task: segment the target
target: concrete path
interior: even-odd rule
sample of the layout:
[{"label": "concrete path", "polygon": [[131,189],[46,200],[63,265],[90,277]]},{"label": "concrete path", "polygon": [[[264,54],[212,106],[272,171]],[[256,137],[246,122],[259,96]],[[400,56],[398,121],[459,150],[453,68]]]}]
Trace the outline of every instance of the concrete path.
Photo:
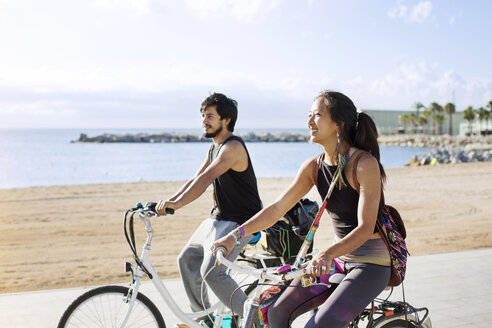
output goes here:
[{"label": "concrete path", "polygon": [[[492,248],[481,248],[481,249],[417,256],[410,256],[405,283],[405,293],[407,302],[416,307],[429,307],[430,315],[434,327],[459,328],[469,327],[482,328],[489,327],[492,316],[492,307],[490,303],[492,292]],[[78,296],[90,288],[73,288],[53,290],[4,294],[0,294],[0,327],[9,328],[48,328],[56,327],[58,321],[66,307]],[[143,286],[141,291],[154,301],[161,311],[168,327],[173,327],[177,322],[176,316],[172,315],[151,284],[147,282]],[[178,304],[186,306],[187,302],[179,279],[172,279],[165,282],[171,294],[176,296]],[[308,317],[304,316],[295,321],[293,327],[302,327]],[[401,288],[397,288],[390,299],[395,300],[401,299]]]}]

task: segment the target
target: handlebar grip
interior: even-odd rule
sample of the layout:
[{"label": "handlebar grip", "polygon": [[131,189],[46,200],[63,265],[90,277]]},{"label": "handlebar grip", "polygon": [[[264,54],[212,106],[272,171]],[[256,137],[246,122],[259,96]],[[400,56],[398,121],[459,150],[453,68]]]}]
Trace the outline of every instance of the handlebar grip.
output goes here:
[{"label": "handlebar grip", "polygon": [[221,246],[219,246],[216,251],[216,255],[219,255],[217,254],[222,253],[222,254],[220,255],[225,256],[227,249],[225,247]]},{"label": "handlebar grip", "polygon": [[[151,211],[155,212],[155,208],[157,204],[156,202],[147,202],[145,207],[146,207]],[[166,213],[171,215],[175,213],[175,210],[170,208],[166,208],[165,211]]]}]

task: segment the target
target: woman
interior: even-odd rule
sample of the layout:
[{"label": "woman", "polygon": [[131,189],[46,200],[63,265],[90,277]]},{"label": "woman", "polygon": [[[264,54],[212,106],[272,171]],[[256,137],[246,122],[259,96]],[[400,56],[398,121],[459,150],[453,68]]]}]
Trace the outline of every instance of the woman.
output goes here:
[{"label": "woman", "polygon": [[[385,175],[380,159],[376,127],[372,119],[365,113],[357,113],[355,105],[349,98],[338,92],[324,91],[315,100],[310,111],[308,123],[311,141],[320,144],[325,151],[321,156],[310,158],[303,163],[294,181],[275,202],[258,213],[229,235],[218,240],[214,244],[215,249],[221,245],[230,251],[238,238],[269,228],[315,185],[324,200],[331,182],[344,155],[347,160],[341,176],[328,201],[327,208],[330,213],[335,233],[335,243],[316,254],[308,264],[316,277],[329,274],[330,264],[335,257],[343,260],[346,277],[339,285],[329,288],[319,285],[302,288],[288,288],[268,310],[268,319],[270,327],[288,327],[293,320],[301,314],[318,307],[319,311],[307,322],[306,327],[343,327],[364,309],[387,285],[390,275],[390,258],[388,250],[375,225],[381,209],[381,193]],[[292,281],[291,286],[300,286],[300,280]]]}]

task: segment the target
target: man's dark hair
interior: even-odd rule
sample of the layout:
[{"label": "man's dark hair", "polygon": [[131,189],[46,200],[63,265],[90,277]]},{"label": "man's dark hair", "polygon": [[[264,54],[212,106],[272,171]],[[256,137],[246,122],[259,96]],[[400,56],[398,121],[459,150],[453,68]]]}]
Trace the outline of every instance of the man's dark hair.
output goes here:
[{"label": "man's dark hair", "polygon": [[237,102],[233,99],[229,98],[223,94],[217,93],[213,93],[203,101],[201,105],[200,112],[203,113],[206,109],[208,107],[212,106],[216,106],[216,110],[221,119],[225,119],[230,118],[230,121],[227,127],[228,130],[232,132],[234,131],[234,127],[237,119]]}]

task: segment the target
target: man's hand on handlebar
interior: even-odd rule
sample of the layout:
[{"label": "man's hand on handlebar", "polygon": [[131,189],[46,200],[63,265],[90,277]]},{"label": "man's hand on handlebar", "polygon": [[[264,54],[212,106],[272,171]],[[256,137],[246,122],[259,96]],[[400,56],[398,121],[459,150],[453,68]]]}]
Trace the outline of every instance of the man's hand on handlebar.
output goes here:
[{"label": "man's hand on handlebar", "polygon": [[168,201],[159,200],[155,208],[156,212],[159,216],[165,216],[169,214],[174,214],[174,211],[178,208],[175,202],[174,202],[167,200]]}]

